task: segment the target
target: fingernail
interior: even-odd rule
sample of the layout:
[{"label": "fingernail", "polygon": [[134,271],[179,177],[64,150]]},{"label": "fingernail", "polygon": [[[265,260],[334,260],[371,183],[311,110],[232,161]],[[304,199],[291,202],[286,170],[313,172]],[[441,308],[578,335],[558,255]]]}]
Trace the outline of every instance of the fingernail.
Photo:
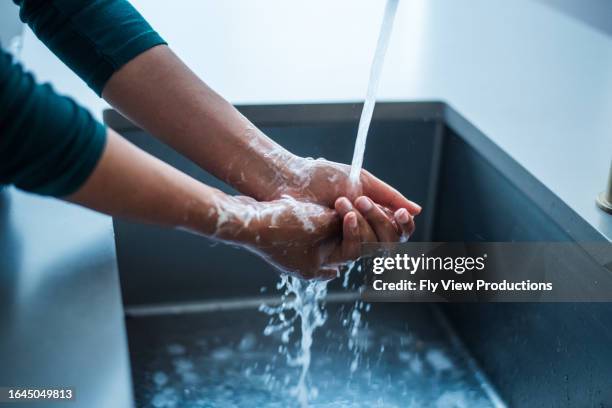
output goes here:
[{"label": "fingernail", "polygon": [[356,201],[356,205],[359,210],[363,212],[367,212],[372,208],[372,204],[370,200],[368,198],[364,197],[359,197]]},{"label": "fingernail", "polygon": [[349,228],[354,229],[358,228],[357,227],[357,219],[355,214],[353,213],[351,213],[347,216],[349,217],[348,220]]},{"label": "fingernail", "polygon": [[412,204],[416,209],[417,207],[417,211],[420,213],[422,209],[422,207],[416,203],[412,201],[409,202]]},{"label": "fingernail", "polygon": [[409,214],[407,210],[402,208],[396,211],[395,216],[398,222],[402,224],[404,224],[408,223],[410,218]]},{"label": "fingernail", "polygon": [[344,197],[341,197],[339,201],[340,206],[344,209],[343,210],[347,212],[352,210],[352,206],[351,201]]}]

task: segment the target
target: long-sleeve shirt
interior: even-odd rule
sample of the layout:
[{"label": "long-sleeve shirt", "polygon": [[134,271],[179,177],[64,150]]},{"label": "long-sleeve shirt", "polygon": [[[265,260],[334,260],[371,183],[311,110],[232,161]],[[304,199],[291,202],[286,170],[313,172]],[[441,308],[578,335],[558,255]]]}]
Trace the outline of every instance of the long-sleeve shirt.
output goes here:
[{"label": "long-sleeve shirt", "polygon": [[[13,184],[22,189],[36,193],[61,197],[75,192],[87,179],[94,169],[104,149],[106,131],[103,125],[95,120],[89,112],[67,97],[58,95],[49,84],[39,84],[6,51],[0,50],[0,184]],[[139,54],[154,46],[166,43],[126,0],[13,0],[20,8],[20,17],[49,48],[99,95],[114,72]]]}]

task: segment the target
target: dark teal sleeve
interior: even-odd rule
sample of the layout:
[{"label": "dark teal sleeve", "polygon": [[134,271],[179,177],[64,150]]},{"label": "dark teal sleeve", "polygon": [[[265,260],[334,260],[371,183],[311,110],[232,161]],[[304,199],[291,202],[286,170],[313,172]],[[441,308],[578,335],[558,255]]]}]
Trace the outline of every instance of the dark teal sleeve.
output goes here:
[{"label": "dark teal sleeve", "polygon": [[90,86],[100,96],[107,81],[116,70],[147,49],[165,42],[126,0],[13,0],[20,8],[20,17],[47,46],[67,65]]},{"label": "dark teal sleeve", "polygon": [[36,83],[32,75],[24,71],[20,65],[13,62],[11,55],[0,49],[0,184],[13,184],[22,189],[40,194],[60,197],[71,194],[81,186],[93,171],[104,149],[106,138],[105,127],[95,120],[88,111],[76,104],[72,99],[56,94],[49,84],[40,85]]},{"label": "dark teal sleeve", "polygon": [[[57,95],[48,84],[40,85],[16,63],[7,52],[1,51],[0,56],[0,184],[13,184],[25,190],[45,195],[66,196],[77,190],[91,174],[102,154],[106,140],[106,129],[85,110],[69,98]],[[114,72],[139,54],[154,46],[166,43],[126,0],[13,0],[20,8],[20,17],[49,48],[99,95]]]}]

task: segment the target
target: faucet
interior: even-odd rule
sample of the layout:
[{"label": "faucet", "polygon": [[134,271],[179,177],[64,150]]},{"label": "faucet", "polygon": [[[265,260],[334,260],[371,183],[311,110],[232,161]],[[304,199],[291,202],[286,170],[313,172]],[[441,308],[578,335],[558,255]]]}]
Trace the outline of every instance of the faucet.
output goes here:
[{"label": "faucet", "polygon": [[597,199],[597,205],[603,210],[611,214],[612,214],[612,161],[611,164],[606,191],[600,193]]}]

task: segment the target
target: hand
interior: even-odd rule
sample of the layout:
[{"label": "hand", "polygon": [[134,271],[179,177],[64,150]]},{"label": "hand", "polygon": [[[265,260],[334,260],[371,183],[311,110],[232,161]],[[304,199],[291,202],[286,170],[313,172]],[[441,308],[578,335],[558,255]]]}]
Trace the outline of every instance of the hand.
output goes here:
[{"label": "hand", "polygon": [[345,212],[341,218],[336,211],[317,204],[298,201],[291,197],[284,196],[277,200],[262,203],[245,196],[233,197],[227,196],[222,205],[217,207],[217,229],[213,236],[243,245],[283,271],[307,279],[330,279],[338,276],[340,266],[358,258],[362,239],[376,240],[376,236],[354,211]]},{"label": "hand", "polygon": [[[350,166],[321,159],[302,158],[294,156],[287,160],[285,173],[273,192],[273,196],[288,195],[297,199],[312,202],[330,207],[334,206],[341,216],[345,216],[349,211],[354,210],[350,200],[354,202],[357,209],[356,214],[359,224],[368,223],[371,231],[376,233],[377,240],[383,242],[393,242],[407,238],[414,230],[414,216],[420,214],[421,206],[407,199],[400,193],[365,170],[360,173],[360,184],[355,192],[349,181]],[[341,200],[338,206],[338,199],[343,196],[349,199]]]},{"label": "hand", "polygon": [[405,208],[401,208],[393,213],[388,209],[377,204],[367,197],[361,196],[355,200],[354,205],[345,197],[338,198],[335,203],[335,208],[339,215],[345,219],[349,214],[354,213],[360,229],[361,242],[403,242],[407,240],[414,231],[415,227],[414,219]]},{"label": "hand", "polygon": [[346,196],[353,200],[362,194],[370,198],[375,202],[394,211],[404,207],[412,216],[420,214],[421,206],[407,199],[400,193],[365,170],[360,171],[360,191],[352,191],[349,181],[350,166],[322,159],[305,158],[294,156],[287,163],[287,174],[278,189],[283,194],[288,194],[293,197],[332,207],[335,200],[341,196]]}]

